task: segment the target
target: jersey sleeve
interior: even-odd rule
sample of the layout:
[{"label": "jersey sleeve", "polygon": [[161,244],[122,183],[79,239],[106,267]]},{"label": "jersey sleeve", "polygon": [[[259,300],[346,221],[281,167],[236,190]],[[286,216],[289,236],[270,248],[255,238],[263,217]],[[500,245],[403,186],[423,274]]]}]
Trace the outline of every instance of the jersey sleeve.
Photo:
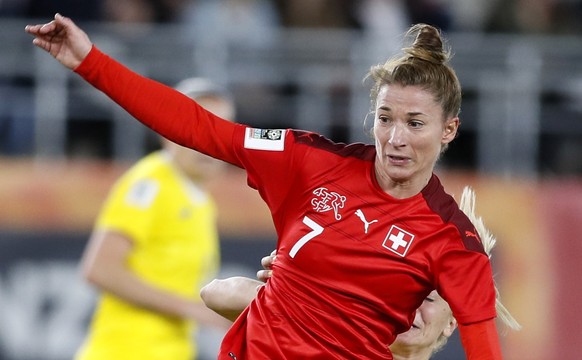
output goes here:
[{"label": "jersey sleeve", "polygon": [[485,321],[468,325],[460,325],[459,330],[462,343],[468,360],[502,360],[502,355],[499,340],[494,320],[487,320]]},{"label": "jersey sleeve", "polygon": [[238,166],[240,165],[232,150],[232,138],[235,128],[243,126],[238,125],[214,115],[200,106],[193,100],[179,92],[165,85],[137,74],[97,49],[94,45],[89,54],[74,71],[96,88],[103,92],[137,119],[150,128],[165,137],[177,143]]},{"label": "jersey sleeve", "polygon": [[89,54],[74,71],[96,88],[103,92],[137,119],[163,136],[179,144],[246,169],[250,186],[259,190],[261,195],[273,212],[279,211],[284,200],[289,194],[288,187],[298,175],[290,166],[293,162],[292,146],[294,142],[290,131],[269,129],[254,129],[222,119],[207,111],[185,95],[165,85],[137,74],[100,51],[97,47],[93,46]]},{"label": "jersey sleeve", "polygon": [[153,179],[142,179],[135,181],[131,181],[126,177],[122,177],[112,188],[96,222],[96,228],[100,230],[114,231],[119,232],[128,237],[135,243],[140,243],[146,241],[150,232],[152,221],[155,215],[154,210],[154,203],[159,194],[160,190],[159,182]]},{"label": "jersey sleeve", "polygon": [[484,253],[464,248],[461,241],[452,241],[450,246],[445,249],[440,258],[437,273],[436,271],[437,291],[449,304],[457,321],[464,325],[496,318],[495,301],[495,291],[491,266],[489,259]]},{"label": "jersey sleeve", "polygon": [[237,156],[242,166],[246,170],[248,183],[253,188],[258,190],[261,196],[270,209],[276,223],[279,216],[284,216],[286,209],[284,205],[293,194],[293,186],[303,175],[303,167],[297,166],[306,158],[305,147],[297,146],[295,139],[302,132],[288,129],[259,129],[247,127],[235,129],[235,144]]}]

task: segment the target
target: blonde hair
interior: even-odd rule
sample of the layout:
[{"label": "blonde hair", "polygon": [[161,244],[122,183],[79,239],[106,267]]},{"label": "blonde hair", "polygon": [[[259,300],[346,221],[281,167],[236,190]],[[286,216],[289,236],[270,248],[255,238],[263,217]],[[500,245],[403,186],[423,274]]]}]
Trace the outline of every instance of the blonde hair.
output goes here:
[{"label": "blonde hair", "polygon": [[[463,189],[459,207],[464,212],[475,227],[481,240],[487,255],[491,258],[492,252],[497,240],[485,226],[483,220],[475,214],[475,194],[471,187],[467,186]],[[521,326],[500,301],[500,294],[498,289],[495,285],[496,297],[496,308],[498,316],[502,323],[513,330],[520,330]]]},{"label": "blonde hair", "polygon": [[[485,226],[482,218],[477,216],[475,212],[475,194],[471,187],[467,186],[463,189],[460,201],[460,208],[474,225],[479,236],[481,238],[485,253],[491,258],[492,250],[496,243],[496,239],[492,234]],[[496,296],[496,310],[499,318],[504,325],[514,330],[520,330],[521,326],[517,321],[510,313],[508,309],[500,302],[500,294],[496,286],[495,288]],[[435,345],[432,350],[431,355],[441,350],[445,346],[448,341],[448,336],[441,334],[437,340]]]}]

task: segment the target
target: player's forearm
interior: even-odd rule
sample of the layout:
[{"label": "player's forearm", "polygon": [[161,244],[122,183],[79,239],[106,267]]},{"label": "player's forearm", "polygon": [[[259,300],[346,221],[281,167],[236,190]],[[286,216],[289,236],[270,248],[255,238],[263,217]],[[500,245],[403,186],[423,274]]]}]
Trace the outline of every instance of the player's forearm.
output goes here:
[{"label": "player's forearm", "polygon": [[231,150],[233,134],[235,127],[230,121],[226,121],[217,117],[200,106],[194,101],[183,94],[163,84],[140,75],[93,47],[89,54],[75,71],[91,84],[103,92],[141,122],[166,138],[182,145],[239,166],[238,159]]},{"label": "player's forearm", "polygon": [[75,71],[90,83],[128,111],[136,118],[171,140],[181,144],[187,143],[192,132],[189,128],[193,125],[193,121],[179,121],[184,117],[185,109],[192,109],[194,106],[189,98],[160,83],[141,76],[97,49],[94,45],[89,54]]},{"label": "player's forearm", "polygon": [[225,279],[216,279],[211,282],[202,288],[200,295],[206,306],[227,319],[234,321],[256,296],[258,287],[265,285],[261,282],[253,279],[242,277],[233,277]]},{"label": "player's forearm", "polygon": [[92,284],[101,290],[119,298],[135,306],[147,309],[151,311],[173,317],[184,319],[193,320],[201,324],[222,328],[228,327],[229,323],[225,321],[204,306],[204,304],[157,287],[142,280],[130,272],[124,269],[110,269],[99,268],[89,279]]},{"label": "player's forearm", "polygon": [[133,242],[130,237],[121,232],[105,230],[97,230],[91,236],[88,246],[83,255],[81,263],[83,276],[90,283],[101,290],[109,293],[131,304],[173,317],[193,319],[199,321],[205,321],[204,316],[219,319],[199,301],[181,296],[160,288],[145,281],[132,272],[127,266],[127,259],[133,248]]},{"label": "player's forearm", "polygon": [[96,264],[89,269],[85,271],[85,277],[87,281],[102,291],[113,295],[123,300],[136,306],[147,308],[154,311],[177,317],[184,317],[185,309],[190,301],[186,299],[157,288],[145,282],[132,273],[122,265],[117,266]]},{"label": "player's forearm", "polygon": [[468,360],[502,360],[502,355],[496,326],[494,318],[489,320],[468,325],[459,324],[459,329],[462,343]]}]

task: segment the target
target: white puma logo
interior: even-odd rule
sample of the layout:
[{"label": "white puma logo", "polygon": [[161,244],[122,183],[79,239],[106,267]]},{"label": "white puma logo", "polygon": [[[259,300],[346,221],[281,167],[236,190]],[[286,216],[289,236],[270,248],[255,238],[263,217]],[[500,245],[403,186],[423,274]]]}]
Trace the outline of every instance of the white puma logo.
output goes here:
[{"label": "white puma logo", "polygon": [[355,213],[360,219],[364,224],[365,228],[365,233],[367,234],[369,226],[370,225],[373,223],[377,222],[379,221],[375,219],[369,222],[366,219],[363,213],[359,208]]}]

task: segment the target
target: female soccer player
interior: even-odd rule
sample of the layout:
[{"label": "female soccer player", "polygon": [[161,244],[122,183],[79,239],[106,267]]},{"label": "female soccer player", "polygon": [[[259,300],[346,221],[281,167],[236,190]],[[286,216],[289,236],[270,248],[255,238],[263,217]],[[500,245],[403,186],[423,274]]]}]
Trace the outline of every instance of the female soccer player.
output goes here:
[{"label": "female soccer player", "polygon": [[[427,360],[444,347],[449,338],[457,327],[457,323],[448,304],[434,289],[418,308],[412,326],[408,331],[399,334],[390,346],[394,360]],[[257,295],[257,291],[272,277],[272,270],[276,257],[275,250],[271,255],[261,258],[261,264],[264,269],[257,272],[257,280],[245,277],[237,276],[224,279],[215,279],[201,289],[201,296],[204,302],[208,307],[222,316],[232,321],[238,317]],[[469,186],[464,188],[460,201],[460,208],[476,226],[476,230],[482,241],[486,252],[491,258],[492,250],[496,243],[496,239],[485,226],[482,219],[475,214],[475,194]],[[518,331],[521,327],[501,302],[498,295],[496,303],[499,318],[508,327]],[[311,275],[316,278],[319,274],[315,272]]]},{"label": "female soccer player", "polygon": [[336,143],[316,133],[289,129],[257,129],[224,120],[206,111],[192,100],[168,87],[138,75],[101,52],[72,20],[57,14],[50,23],[26,26],[26,31],[34,36],[33,42],[122,106],[136,118],[170,140],[243,168],[247,171],[249,185],[258,191],[270,209],[277,233],[277,262],[273,269],[273,277],[233,325],[222,342],[218,359],[393,359],[387,345],[412,325],[416,309],[434,289],[448,302],[458,323],[462,341],[468,359],[502,359],[495,321],[495,291],[490,262],[474,226],[444,189],[433,171],[438,158],[457,134],[461,101],[461,88],[438,30],[428,25],[414,25],[409,32],[415,42],[399,56],[371,68],[374,145]]}]

